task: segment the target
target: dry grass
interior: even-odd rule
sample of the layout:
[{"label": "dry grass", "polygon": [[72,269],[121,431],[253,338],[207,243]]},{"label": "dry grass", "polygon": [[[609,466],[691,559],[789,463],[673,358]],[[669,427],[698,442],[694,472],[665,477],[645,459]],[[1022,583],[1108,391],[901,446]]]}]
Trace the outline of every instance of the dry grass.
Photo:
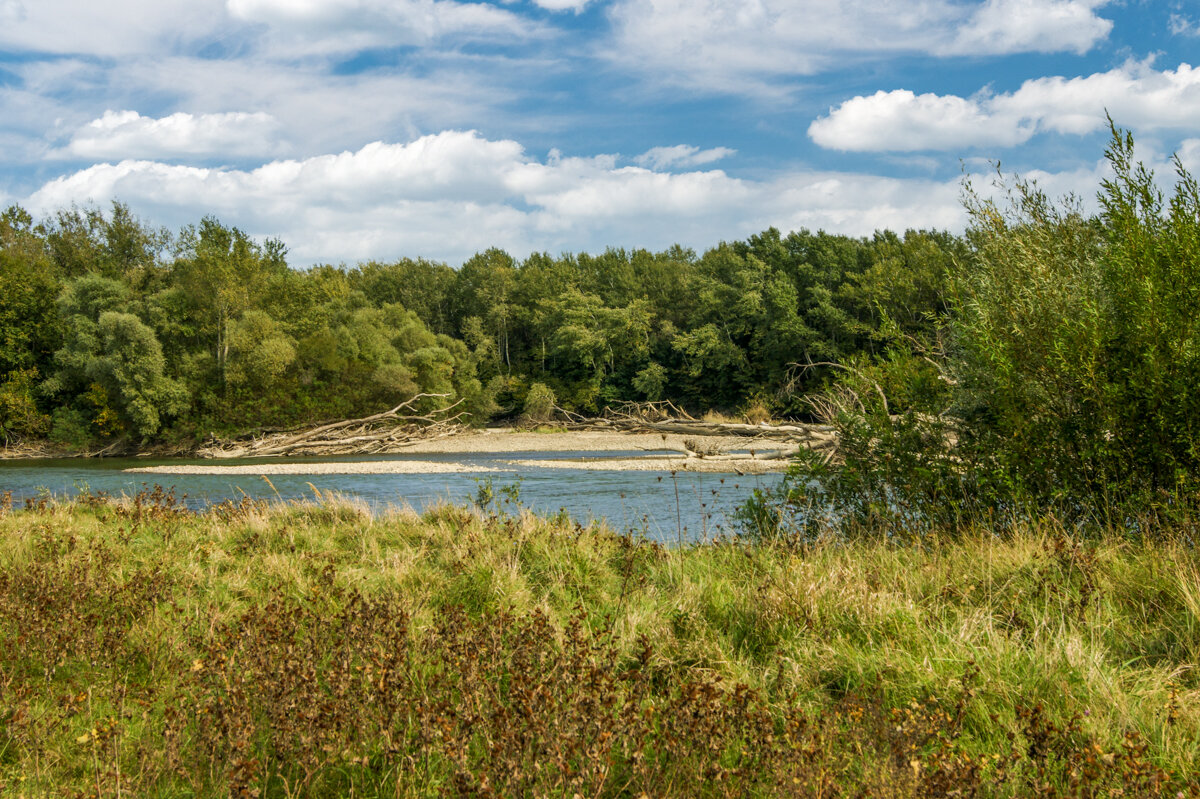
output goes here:
[{"label": "dry grass", "polygon": [[307,506],[268,506],[247,500],[198,517],[182,511],[168,492],[157,491],[118,504],[99,497],[0,513],[0,782],[6,795],[331,796],[948,795],[1150,796],[1199,793],[1200,639],[1200,556],[1184,541],[1076,540],[1048,521],[1001,539],[979,532],[934,545],[904,546],[864,541],[791,547],[726,542],[676,550],[526,513],[486,515],[454,507],[373,517],[360,505],[335,498]]}]

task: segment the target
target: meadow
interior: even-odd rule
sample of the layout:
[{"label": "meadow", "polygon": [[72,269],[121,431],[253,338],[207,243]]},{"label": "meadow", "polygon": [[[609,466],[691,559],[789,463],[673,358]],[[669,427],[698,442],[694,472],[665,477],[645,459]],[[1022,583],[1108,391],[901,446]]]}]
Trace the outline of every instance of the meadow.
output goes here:
[{"label": "meadow", "polygon": [[1053,517],[951,528],[916,538],[856,535],[849,522],[805,539],[735,539],[671,548],[570,519],[539,517],[513,505],[375,514],[351,500],[328,497],[313,503],[228,502],[201,515],[184,509],[169,490],[156,489],[118,500],[87,494],[71,502],[35,501],[0,512],[0,792],[7,796],[936,796],[1196,796],[1200,766],[1200,561],[1193,525],[1164,530],[1068,529]]}]

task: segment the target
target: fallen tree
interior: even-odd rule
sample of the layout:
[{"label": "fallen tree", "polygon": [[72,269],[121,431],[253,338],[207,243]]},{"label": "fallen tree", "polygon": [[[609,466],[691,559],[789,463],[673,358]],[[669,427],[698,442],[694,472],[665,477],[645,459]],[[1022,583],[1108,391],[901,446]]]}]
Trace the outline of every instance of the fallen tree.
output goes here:
[{"label": "fallen tree", "polygon": [[373,454],[394,451],[409,443],[448,436],[465,429],[461,421],[468,414],[463,411],[455,412],[462,400],[424,412],[416,412],[416,406],[423,399],[447,399],[449,395],[421,393],[387,411],[365,417],[333,422],[306,429],[263,434],[226,442],[214,440],[197,451],[199,458],[232,458],[289,456],[313,456],[347,454]]},{"label": "fallen tree", "polygon": [[[563,426],[569,430],[600,430],[639,433],[653,432],[679,434],[693,436],[736,436],[780,442],[788,442],[819,449],[836,445],[834,426],[827,424],[752,424],[698,420],[668,402],[630,403],[606,407],[600,417],[591,418],[559,408],[555,409],[562,421]],[[703,447],[696,447],[696,453],[702,454]]]},{"label": "fallen tree", "polygon": [[[448,399],[448,395],[420,394],[389,410],[361,418],[332,422],[297,430],[261,431],[253,435],[225,441],[213,439],[196,451],[197,457],[219,459],[294,456],[367,455],[399,452],[416,443],[468,432],[462,421],[467,414],[457,410],[461,401],[423,412],[414,410],[422,399]],[[834,452],[838,440],[831,426],[814,424],[758,425],[698,420],[667,402],[663,403],[625,403],[615,408],[606,408],[601,417],[588,417],[556,407],[557,423],[571,431],[597,431],[687,436],[678,451],[687,457],[717,460],[746,460],[745,454],[726,454],[720,444],[709,444],[702,439],[714,437],[745,439],[745,448],[751,451],[750,459],[777,459],[791,457],[803,448]]]}]

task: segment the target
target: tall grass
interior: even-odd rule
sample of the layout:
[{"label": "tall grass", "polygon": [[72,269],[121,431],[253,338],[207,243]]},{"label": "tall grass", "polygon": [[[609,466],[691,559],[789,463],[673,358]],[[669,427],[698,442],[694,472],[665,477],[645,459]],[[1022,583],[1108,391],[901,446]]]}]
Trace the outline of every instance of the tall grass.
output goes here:
[{"label": "tall grass", "polygon": [[1052,519],[1032,521],[998,536],[982,525],[910,546],[843,536],[799,544],[723,541],[676,550],[560,519],[446,507],[373,516],[351,501],[271,507],[248,501],[194,516],[161,491],[123,502],[94,498],[0,513],[0,784],[11,795],[326,796],[947,795],[1155,795],[1199,792],[1200,748],[1200,558],[1190,540],[1098,534],[1081,540]]}]

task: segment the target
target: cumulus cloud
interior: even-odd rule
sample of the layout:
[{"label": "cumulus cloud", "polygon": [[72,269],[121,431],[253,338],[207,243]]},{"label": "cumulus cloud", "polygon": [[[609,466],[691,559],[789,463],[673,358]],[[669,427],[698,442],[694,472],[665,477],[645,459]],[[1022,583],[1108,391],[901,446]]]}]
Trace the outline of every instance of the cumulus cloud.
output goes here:
[{"label": "cumulus cloud", "polygon": [[210,156],[227,159],[240,156],[269,155],[278,149],[278,122],[268,114],[239,112],[195,115],[186,113],[178,113],[158,119],[145,117],[134,111],[109,111],[76,131],[62,153],[66,156],[91,159],[172,158],[187,156]]},{"label": "cumulus cloud", "polygon": [[1096,13],[1109,0],[986,0],[982,4],[965,0],[618,0],[610,11],[619,44],[610,55],[616,61],[654,69],[670,81],[702,89],[722,91],[771,90],[779,78],[813,74],[842,63],[846,57],[876,58],[890,54],[912,52],[939,55],[980,55],[1031,52],[1085,52],[1109,34],[1113,24]]},{"label": "cumulus cloud", "polygon": [[1200,138],[1191,138],[1183,141],[1177,152],[1181,161],[1185,168],[1195,176],[1200,176]]},{"label": "cumulus cloud", "polygon": [[564,11],[572,11],[578,14],[587,6],[590,0],[534,0],[535,4],[544,9],[557,12]]},{"label": "cumulus cloud", "polygon": [[[252,124],[241,129],[255,138],[232,149],[232,156],[295,157],[334,152],[378,139],[412,138],[430,130],[472,127],[481,117],[515,132],[525,124],[547,128],[547,118],[514,112],[520,89],[517,78],[495,81],[501,66],[490,64],[491,75],[454,64],[429,66],[419,74],[393,70],[374,70],[353,74],[331,74],[317,58],[296,63],[281,63],[269,60],[209,60],[191,57],[127,58],[115,64],[99,66],[86,59],[41,60],[10,66],[20,79],[11,86],[0,85],[0,131],[19,127],[29,146],[22,152],[0,148],[0,164],[8,160],[26,164],[46,156],[46,141],[67,143],[110,109],[134,108],[147,118],[140,126],[166,115],[153,105],[167,97],[172,108],[189,111],[197,118],[208,116],[195,110],[237,113],[249,110],[272,117],[278,123],[274,134]],[[119,152],[110,147],[101,157],[106,159],[170,157],[147,151]],[[64,147],[49,154],[58,158],[68,154]],[[76,96],[86,86],[85,97]]]},{"label": "cumulus cloud", "polygon": [[709,164],[726,158],[736,153],[732,148],[720,147],[702,150],[698,147],[689,145],[676,145],[668,147],[655,147],[636,157],[633,161],[638,165],[656,169],[693,167]]},{"label": "cumulus cloud", "polygon": [[346,52],[370,47],[427,44],[446,36],[505,38],[530,36],[537,30],[534,25],[516,14],[487,3],[459,2],[452,0],[227,0],[227,8],[233,18],[244,22],[266,24],[269,37],[290,53],[298,46],[309,52]]},{"label": "cumulus cloud", "polygon": [[[13,52],[93,55],[107,57],[196,52],[211,46],[221,51],[272,50],[285,57],[315,53],[343,53],[367,47],[429,44],[448,37],[508,39],[532,35],[539,30],[536,25],[513,12],[485,2],[459,2],[455,0],[109,0],[103,3],[80,3],[75,0],[0,0],[0,47]],[[564,4],[569,0],[547,0]]]},{"label": "cumulus cloud", "polygon": [[1105,5],[1108,0],[988,0],[971,15],[968,23],[960,29],[946,52],[967,54],[1029,52],[1056,52],[1067,51],[1084,54],[1110,33],[1114,23],[1095,14],[1097,7]]},{"label": "cumulus cloud", "polygon": [[848,151],[903,151],[948,149],[969,144],[975,146],[1010,146],[1026,141],[1033,131],[1030,124],[998,125],[978,101],[958,97],[929,94],[917,95],[906,89],[853,98],[811,124],[808,131],[811,138],[823,147]]},{"label": "cumulus cloud", "polygon": [[1156,71],[1144,63],[1129,63],[1117,69],[1076,78],[1048,77],[1026,81],[1016,92],[994,95],[982,94],[969,98],[898,90],[851,98],[813,122],[808,129],[812,139],[823,147],[849,151],[890,151],[945,150],[985,146],[1013,146],[1028,141],[1035,133],[1044,131],[1082,135],[1102,130],[1107,124],[1106,111],[1121,125],[1142,131],[1169,129],[1191,130],[1200,126],[1200,69],[1183,63],[1173,70]]},{"label": "cumulus cloud", "polygon": [[198,207],[259,236],[279,236],[289,244],[296,264],[423,255],[457,262],[489,246],[502,246],[514,253],[605,248],[610,245],[661,248],[677,242],[702,249],[721,239],[741,238],[772,224],[788,230],[802,227],[865,235],[880,227],[959,227],[962,223],[957,181],[911,180],[820,172],[791,172],[761,182],[732,177],[720,170],[668,172],[637,166],[619,166],[616,156],[534,159],[514,140],[490,140],[473,132],[448,131],[402,144],[374,143],[353,152],[271,162],[253,170],[203,168],[142,160],[96,165],[50,181],[25,200],[30,209],[43,214],[74,203],[123,201],[154,221],[175,226],[193,221]]},{"label": "cumulus cloud", "polygon": [[0,21],[8,25],[16,24],[22,21],[26,15],[26,11],[23,3],[19,0],[0,0]]}]

